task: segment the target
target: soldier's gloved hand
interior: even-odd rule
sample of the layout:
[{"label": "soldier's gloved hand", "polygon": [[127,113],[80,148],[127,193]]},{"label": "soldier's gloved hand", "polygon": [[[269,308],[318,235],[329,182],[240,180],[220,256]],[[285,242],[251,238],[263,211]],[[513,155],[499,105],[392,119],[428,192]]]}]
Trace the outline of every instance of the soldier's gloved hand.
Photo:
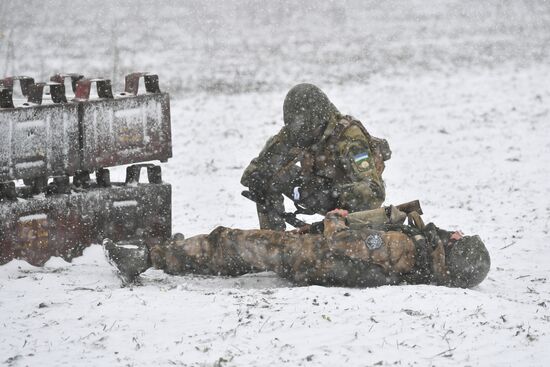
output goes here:
[{"label": "soldier's gloved hand", "polygon": [[325,215],[324,224],[323,234],[326,238],[338,232],[347,228],[346,221],[345,219],[349,214],[347,210],[339,209],[335,209],[330,211]]},{"label": "soldier's gloved hand", "polygon": [[255,171],[250,173],[247,178],[246,183],[248,186],[250,191],[256,198],[260,199],[264,199],[268,190],[268,181],[266,177],[259,171]]},{"label": "soldier's gloved hand", "polygon": [[251,189],[259,184],[265,180],[266,175],[264,171],[261,166],[256,163],[257,159],[254,159],[246,168],[243,173],[240,181],[242,185]]}]

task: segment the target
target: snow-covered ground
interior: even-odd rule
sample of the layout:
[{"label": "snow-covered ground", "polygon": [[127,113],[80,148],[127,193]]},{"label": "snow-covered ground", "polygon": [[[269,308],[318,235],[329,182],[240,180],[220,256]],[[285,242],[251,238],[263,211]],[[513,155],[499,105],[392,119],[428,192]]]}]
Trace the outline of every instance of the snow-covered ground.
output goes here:
[{"label": "snow-covered ground", "polygon": [[173,229],[188,235],[207,232],[219,225],[246,228],[257,227],[253,204],[240,196],[239,178],[245,165],[261,148],[266,138],[280,128],[284,94],[295,82],[308,81],[319,84],[342,111],[355,115],[376,136],[387,138],[394,152],[385,172],[388,204],[420,198],[427,219],[443,227],[481,235],[492,255],[492,269],[486,281],[472,290],[427,286],[400,286],[365,289],[294,287],[269,272],[236,278],[169,276],[151,269],[144,276],[144,287],[122,288],[98,246],[92,246],[70,264],[54,257],[41,269],[16,260],[0,267],[0,363],[13,366],[104,365],[140,366],[159,365],[210,366],[323,365],[546,366],[550,364],[550,120],[550,2],[465,1],[305,2],[298,6],[292,2],[166,2],[154,6],[143,0],[112,5],[107,2],[25,1],[25,8],[14,1],[0,2],[0,72],[44,77],[56,71],[80,71],[89,75],[147,69],[159,72],[162,85],[172,93],[174,158],[164,166],[164,179],[173,185]]}]

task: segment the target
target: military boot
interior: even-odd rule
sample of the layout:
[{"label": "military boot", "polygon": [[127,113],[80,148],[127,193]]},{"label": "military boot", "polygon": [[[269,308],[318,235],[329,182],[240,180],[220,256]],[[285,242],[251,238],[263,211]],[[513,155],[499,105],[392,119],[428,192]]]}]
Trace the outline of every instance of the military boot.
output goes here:
[{"label": "military boot", "polygon": [[121,279],[124,286],[131,284],[140,284],[139,275],[149,268],[151,264],[148,247],[146,245],[143,240],[128,240],[116,242],[116,243],[109,239],[104,239],[103,244],[104,252],[109,262],[117,268],[117,274]]}]

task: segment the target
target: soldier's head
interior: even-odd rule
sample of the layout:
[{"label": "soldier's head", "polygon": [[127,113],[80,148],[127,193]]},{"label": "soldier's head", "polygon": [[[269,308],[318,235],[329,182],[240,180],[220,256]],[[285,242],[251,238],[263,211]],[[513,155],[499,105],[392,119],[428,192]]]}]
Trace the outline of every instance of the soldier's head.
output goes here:
[{"label": "soldier's head", "polygon": [[317,141],[320,137],[330,120],[339,115],[339,111],[331,102],[324,92],[313,84],[302,83],[295,86],[288,92],[285,98],[283,108],[283,117],[286,130],[290,139],[299,147],[308,147]]},{"label": "soldier's head", "polygon": [[446,263],[449,273],[449,285],[455,287],[468,288],[473,287],[481,283],[486,277],[490,268],[490,257],[487,249],[478,235],[473,236],[464,236],[452,244],[446,253]]}]

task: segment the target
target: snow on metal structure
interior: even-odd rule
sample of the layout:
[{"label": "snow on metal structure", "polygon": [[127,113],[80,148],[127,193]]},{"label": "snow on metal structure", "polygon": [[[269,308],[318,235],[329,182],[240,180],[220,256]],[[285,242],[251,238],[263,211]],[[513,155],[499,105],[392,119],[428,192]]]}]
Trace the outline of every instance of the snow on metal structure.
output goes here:
[{"label": "snow on metal structure", "polygon": [[[83,147],[81,164],[82,170],[93,171],[104,167],[153,160],[165,161],[172,156],[170,128],[169,97],[167,93],[160,93],[157,76],[143,73],[134,73],[126,76],[125,91],[116,95],[112,94],[109,80],[98,79],[82,79],[77,83],[76,98],[80,106]],[[100,99],[89,100],[90,89],[95,82]],[[139,81],[142,76],[145,82],[146,94],[137,96]]]},{"label": "snow on metal structure", "polygon": [[[80,254],[85,246],[108,237],[116,241],[139,237],[149,241],[157,242],[169,237],[171,232],[171,185],[162,182],[161,167],[153,164],[136,164],[141,162],[157,160],[164,162],[172,156],[169,95],[160,91],[156,74],[133,73],[126,76],[125,92],[113,94],[109,79],[87,79],[78,74],[56,74],[46,83],[36,83],[30,77],[13,77],[0,80],[0,264],[15,258],[23,258],[35,265],[41,265],[51,256],[61,256],[68,261]],[[130,164],[125,183],[111,183],[108,167]],[[75,98],[71,100],[66,99],[65,82],[69,77]],[[14,100],[13,95],[17,81],[25,100]],[[139,183],[140,170],[146,167],[149,183]],[[141,78],[145,85],[145,93],[137,94]],[[90,98],[92,86],[96,87],[97,97]],[[91,184],[89,175],[96,172],[96,182]],[[25,186],[16,187],[14,180],[23,180]]]},{"label": "snow on metal structure", "polygon": [[95,186],[83,191],[70,194],[40,195],[27,200],[20,198],[16,201],[8,201],[0,204],[0,265],[14,258],[24,259],[34,265],[43,265],[50,256],[59,256],[68,261],[81,254],[84,248],[93,243],[99,243],[107,237],[117,241],[125,240],[139,237],[152,244],[171,236],[171,186],[165,183],[151,184],[127,185],[120,183],[107,188]]},{"label": "snow on metal structure", "polygon": [[[14,104],[12,97],[14,78],[4,79],[0,93],[2,97],[0,107],[0,182],[21,179],[32,179],[45,176],[50,177],[64,175],[72,176],[79,168],[79,135],[78,104],[62,102],[52,87],[59,84],[49,84],[52,95],[52,100],[42,104],[42,95],[45,85],[44,83],[35,84],[31,78],[23,77],[18,77],[23,95],[28,97],[27,101]],[[55,96],[58,103],[53,102]]]},{"label": "snow on metal structure", "polygon": [[[86,79],[76,74],[56,75],[51,83],[35,83],[32,78],[25,77],[7,78],[0,82],[0,132],[0,183],[11,180],[66,175],[73,176],[77,171],[92,172],[102,168],[154,160],[164,162],[172,156],[171,141],[169,94],[160,92],[157,75],[144,73],[133,73],[126,76],[125,91],[113,96],[110,81],[105,79]],[[14,104],[12,97],[14,80],[20,80],[22,93],[28,100],[20,104]],[[67,101],[63,83],[65,77],[71,77],[74,86],[76,77],[75,99]],[[144,78],[146,93],[138,95],[139,78]],[[50,100],[43,100],[42,95],[45,85],[50,89]],[[96,86],[98,97],[90,99],[92,85]]]}]

